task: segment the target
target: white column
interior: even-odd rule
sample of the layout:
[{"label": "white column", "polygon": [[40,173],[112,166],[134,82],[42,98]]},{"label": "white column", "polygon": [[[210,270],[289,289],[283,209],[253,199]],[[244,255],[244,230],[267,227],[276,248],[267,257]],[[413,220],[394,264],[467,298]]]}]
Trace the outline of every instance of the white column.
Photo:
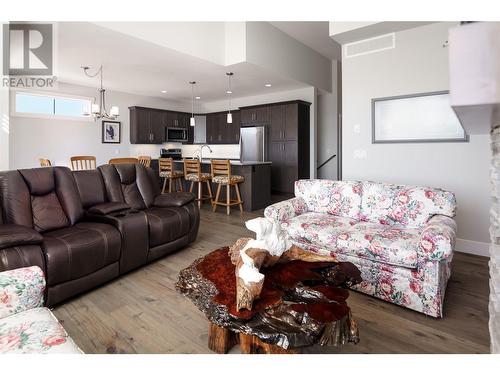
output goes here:
[{"label": "white column", "polygon": [[4,75],[3,74],[3,57],[4,53],[3,48],[3,24],[0,24],[0,49],[1,53],[0,64],[0,77],[3,79],[0,82],[0,170],[9,170],[9,91],[8,87],[4,87],[3,82]]},{"label": "white column", "polygon": [[491,135],[492,158],[491,171],[492,199],[492,205],[490,213],[491,222],[490,231],[491,236],[490,255],[490,295],[489,310],[490,318],[489,325],[491,341],[491,353],[500,353],[500,125],[493,128]]}]

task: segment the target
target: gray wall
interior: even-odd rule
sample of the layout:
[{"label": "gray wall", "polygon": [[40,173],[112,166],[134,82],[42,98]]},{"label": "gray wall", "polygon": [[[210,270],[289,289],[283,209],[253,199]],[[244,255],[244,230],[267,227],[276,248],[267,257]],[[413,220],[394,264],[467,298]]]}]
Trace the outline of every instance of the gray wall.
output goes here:
[{"label": "gray wall", "polygon": [[[343,179],[366,179],[396,183],[426,185],[448,189],[456,193],[458,204],[458,238],[457,249],[462,251],[482,253],[487,251],[490,199],[489,170],[490,154],[489,135],[470,136],[470,143],[375,144],[371,143],[371,98],[444,90],[449,89],[448,64],[448,50],[441,45],[448,39],[448,29],[457,23],[438,23],[396,33],[396,49],[350,58],[343,58]],[[359,125],[360,133],[355,133],[355,125]]]}]

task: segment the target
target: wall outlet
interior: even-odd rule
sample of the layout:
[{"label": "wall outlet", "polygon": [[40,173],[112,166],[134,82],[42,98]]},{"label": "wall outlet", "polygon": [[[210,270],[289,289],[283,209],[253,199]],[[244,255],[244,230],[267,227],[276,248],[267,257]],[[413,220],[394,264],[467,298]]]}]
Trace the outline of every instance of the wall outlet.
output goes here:
[{"label": "wall outlet", "polygon": [[357,159],[365,159],[367,156],[367,151],[363,149],[358,149],[354,150],[354,158]]},{"label": "wall outlet", "polygon": [[120,152],[120,150],[118,149],[117,150],[116,148],[115,153],[117,156]]},{"label": "wall outlet", "polygon": [[353,126],[353,130],[355,134],[360,134],[361,132],[361,126],[360,124],[356,124]]}]

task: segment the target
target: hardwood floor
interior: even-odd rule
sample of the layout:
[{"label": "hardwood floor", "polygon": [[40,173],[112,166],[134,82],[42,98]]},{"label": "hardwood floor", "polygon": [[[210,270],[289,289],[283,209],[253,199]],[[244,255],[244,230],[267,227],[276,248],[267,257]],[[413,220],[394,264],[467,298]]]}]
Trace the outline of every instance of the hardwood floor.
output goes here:
[{"label": "hardwood floor", "polygon": [[[197,258],[219,247],[233,243],[237,238],[252,235],[244,226],[244,221],[262,214],[261,212],[239,214],[235,210],[230,217],[221,212],[213,214],[206,205],[202,211],[200,231],[196,242],[188,247],[61,305],[53,311],[70,335],[85,353],[211,353],[207,347],[207,321],[191,302],[176,292],[174,286],[178,272]],[[358,345],[347,345],[339,349],[318,347],[307,349],[308,353],[489,353],[488,312],[488,258],[456,253],[453,261],[452,272],[446,294],[443,319],[435,319],[379,300],[356,292],[351,292],[349,303],[354,317],[359,325],[361,341]]]}]

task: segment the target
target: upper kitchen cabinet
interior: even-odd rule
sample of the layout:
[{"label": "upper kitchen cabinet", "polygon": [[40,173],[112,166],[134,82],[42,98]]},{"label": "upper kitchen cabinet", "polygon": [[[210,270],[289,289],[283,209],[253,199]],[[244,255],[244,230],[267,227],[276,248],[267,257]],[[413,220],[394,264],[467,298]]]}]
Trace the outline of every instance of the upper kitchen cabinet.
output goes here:
[{"label": "upper kitchen cabinet", "polygon": [[150,113],[148,109],[137,107],[130,107],[130,141],[132,144],[136,144],[151,143],[151,130]]},{"label": "upper kitchen cabinet", "polygon": [[142,107],[130,107],[130,142],[133,144],[160,144],[164,142],[164,128],[162,125],[162,120],[161,111]]},{"label": "upper kitchen cabinet", "polygon": [[241,111],[237,110],[239,111],[232,111],[232,120],[233,120],[231,124],[227,124],[227,121],[226,124],[226,129],[224,133],[225,135],[224,139],[226,144],[237,144],[239,143],[240,135],[241,113]]},{"label": "upper kitchen cabinet", "polygon": [[[309,107],[308,103],[296,101],[297,102],[293,102],[282,104],[275,104],[270,106],[270,135],[271,141],[297,141],[299,133],[299,121],[301,121],[301,117],[299,115],[299,109],[306,106],[308,112]],[[301,122],[301,127],[305,127],[304,126]]]},{"label": "upper kitchen cabinet", "polygon": [[156,110],[152,110],[150,113],[151,134],[152,142],[150,143],[156,144],[160,144],[164,142],[165,136],[165,128],[162,122],[162,111]]},{"label": "upper kitchen cabinet", "polygon": [[189,120],[190,114],[186,113],[134,106],[129,108],[130,112],[130,142],[133,144],[163,144],[166,140],[166,127],[183,128],[188,130],[188,141],[185,143],[193,143],[194,135],[194,129],[189,124]]},{"label": "upper kitchen cabinet", "polygon": [[217,144],[219,141],[219,133],[220,135],[219,126],[219,122],[217,117],[218,113],[211,113],[206,115],[206,143],[211,144]]},{"label": "upper kitchen cabinet", "polygon": [[227,112],[210,113],[206,115],[206,143],[211,144],[239,144],[240,126],[240,111],[232,111],[233,122],[229,124],[227,121]]},{"label": "upper kitchen cabinet", "polygon": [[269,124],[270,118],[270,109],[268,105],[258,105],[260,106],[242,107],[240,112],[241,114],[241,126],[244,127],[263,125]]},{"label": "upper kitchen cabinet", "polygon": [[185,114],[188,116],[185,116],[186,126],[188,130],[188,142],[185,143],[189,144],[193,144],[194,142],[194,127],[190,125],[190,119],[191,115],[189,114]]},{"label": "upper kitchen cabinet", "polygon": [[186,128],[189,124],[189,115],[188,113],[180,112],[168,111],[164,111],[165,113],[165,120],[166,118],[165,126],[175,128]]}]

